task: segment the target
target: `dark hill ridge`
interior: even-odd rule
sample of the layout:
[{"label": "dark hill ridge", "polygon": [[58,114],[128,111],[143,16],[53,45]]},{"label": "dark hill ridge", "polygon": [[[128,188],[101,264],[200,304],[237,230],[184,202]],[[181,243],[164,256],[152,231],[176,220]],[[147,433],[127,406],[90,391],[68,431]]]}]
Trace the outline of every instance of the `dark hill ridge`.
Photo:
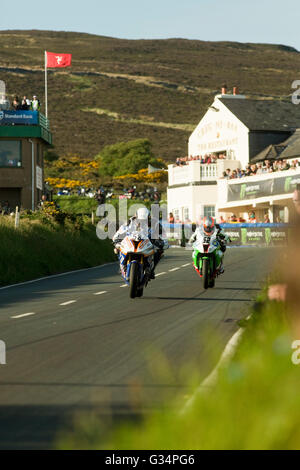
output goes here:
[{"label": "dark hill ridge", "polygon": [[186,154],[189,135],[224,82],[231,88],[237,84],[241,91],[252,98],[272,96],[277,99],[287,98],[292,94],[291,83],[299,77],[300,55],[296,50],[288,46],[267,44],[248,44],[228,42],[209,42],[183,39],[149,40],[127,40],[80,33],[45,31],[0,31],[0,79],[5,80],[8,94],[38,94],[42,102],[44,101],[44,50],[56,52],[68,52],[73,54],[72,68],[49,72],[49,113],[56,149],[60,154],[73,153],[90,158],[99,152],[104,145],[139,138],[149,138],[153,143],[156,156],[172,161],[176,156]]}]

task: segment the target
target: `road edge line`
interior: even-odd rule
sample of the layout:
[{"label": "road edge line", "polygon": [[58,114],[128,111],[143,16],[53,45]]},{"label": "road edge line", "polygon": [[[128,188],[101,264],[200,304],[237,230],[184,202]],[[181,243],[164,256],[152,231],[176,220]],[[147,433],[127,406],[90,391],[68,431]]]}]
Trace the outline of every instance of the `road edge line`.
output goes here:
[{"label": "road edge line", "polygon": [[77,273],[90,270],[95,269],[106,267],[118,263],[116,262],[109,262],[111,263],[107,263],[100,265],[99,265],[92,267],[86,268],[82,268],[77,270],[69,271],[52,275],[42,277],[18,283],[0,287],[0,291],[2,290],[20,286],[36,282],[53,278],[60,277],[66,275]]}]

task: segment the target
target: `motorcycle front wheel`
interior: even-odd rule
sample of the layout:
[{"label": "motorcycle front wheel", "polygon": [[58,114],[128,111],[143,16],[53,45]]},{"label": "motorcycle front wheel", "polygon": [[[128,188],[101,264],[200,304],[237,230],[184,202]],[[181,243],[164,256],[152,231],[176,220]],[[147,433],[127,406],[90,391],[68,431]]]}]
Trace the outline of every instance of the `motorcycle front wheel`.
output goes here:
[{"label": "motorcycle front wheel", "polygon": [[142,287],[138,289],[137,288],[136,297],[142,297],[143,295],[143,287]]},{"label": "motorcycle front wheel", "polygon": [[132,263],[131,267],[130,268],[130,281],[129,285],[130,289],[130,298],[134,298],[137,296],[138,286],[138,267],[137,263]]},{"label": "motorcycle front wheel", "polygon": [[204,289],[208,289],[209,285],[209,259],[205,258],[202,261],[202,277],[203,287]]}]

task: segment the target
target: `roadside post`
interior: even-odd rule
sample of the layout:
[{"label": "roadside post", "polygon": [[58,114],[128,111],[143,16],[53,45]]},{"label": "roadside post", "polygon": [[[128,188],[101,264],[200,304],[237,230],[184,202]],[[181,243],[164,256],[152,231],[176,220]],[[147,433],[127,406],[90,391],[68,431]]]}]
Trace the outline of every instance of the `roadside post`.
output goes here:
[{"label": "roadside post", "polygon": [[20,215],[19,208],[20,207],[16,206],[15,217],[15,228],[17,229],[19,227],[20,223]]}]

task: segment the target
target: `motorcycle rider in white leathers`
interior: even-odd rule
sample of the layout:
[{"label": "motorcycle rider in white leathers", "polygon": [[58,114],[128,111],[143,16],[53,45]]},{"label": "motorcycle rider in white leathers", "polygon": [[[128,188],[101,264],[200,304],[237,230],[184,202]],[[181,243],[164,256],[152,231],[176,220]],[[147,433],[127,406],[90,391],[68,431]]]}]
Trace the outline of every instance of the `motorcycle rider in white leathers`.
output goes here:
[{"label": "motorcycle rider in white leathers", "polygon": [[155,279],[155,274],[154,270],[161,258],[164,250],[168,248],[168,242],[162,238],[162,228],[160,222],[157,220],[152,218],[152,224],[151,222],[150,213],[148,209],[144,208],[137,209],[136,215],[130,218],[128,224],[123,224],[115,234],[112,240],[115,246],[115,253],[118,254],[121,241],[127,236],[136,231],[140,231],[142,236],[145,238],[149,238],[151,242],[156,248],[154,256],[154,262],[153,267],[150,274],[150,279]]},{"label": "motorcycle rider in white leathers", "polygon": [[202,224],[197,227],[195,231],[190,238],[189,243],[194,243],[198,237],[202,239],[203,238],[203,234],[207,236],[211,236],[216,232],[216,237],[220,245],[220,249],[223,254],[220,266],[219,267],[219,274],[224,273],[223,260],[226,249],[227,243],[231,241],[230,239],[222,229],[220,225],[215,223],[214,217],[204,217]]}]

